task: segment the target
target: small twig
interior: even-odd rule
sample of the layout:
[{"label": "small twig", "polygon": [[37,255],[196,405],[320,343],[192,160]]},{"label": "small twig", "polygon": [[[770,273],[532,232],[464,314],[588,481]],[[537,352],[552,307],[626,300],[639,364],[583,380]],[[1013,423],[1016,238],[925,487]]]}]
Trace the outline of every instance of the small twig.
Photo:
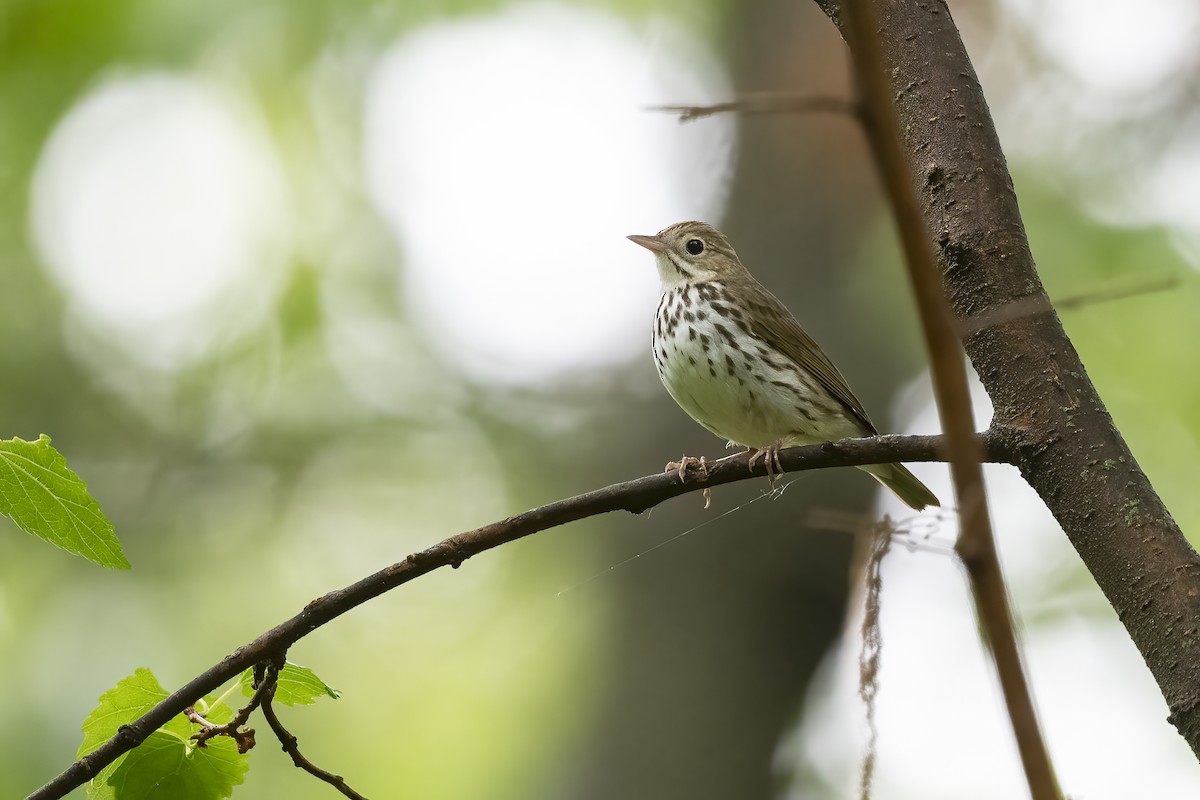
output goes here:
[{"label": "small twig", "polygon": [[812,96],[765,92],[744,95],[736,100],[709,105],[673,105],[651,106],[648,110],[678,114],[681,124],[717,114],[730,112],[760,114],[801,113],[824,113],[845,114],[857,117],[860,112],[860,105],[853,100],[828,96]]},{"label": "small twig", "polygon": [[961,530],[956,549],[968,573],[976,607],[993,656],[1029,788],[1034,800],[1059,800],[1062,796],[1040,728],[1023,667],[1004,580],[995,547],[981,465],[984,458],[974,433],[973,411],[961,341],[943,289],[942,279],[913,186],[912,173],[902,151],[900,129],[878,39],[881,34],[872,0],[855,0],[846,4],[846,32],[864,110],[865,130],[895,216],[931,362],[935,397],[946,438],[947,453],[960,512]]},{"label": "small twig", "polygon": [[184,709],[183,714],[192,722],[201,726],[206,730],[212,730],[218,727],[216,724],[210,722],[196,711],[194,706],[190,705]]},{"label": "small twig", "polygon": [[345,796],[357,800],[368,800],[349,786],[342,777],[327,771],[315,765],[299,751],[297,737],[283,726],[273,707],[273,698],[276,690],[279,665],[271,664],[267,669],[267,676],[261,685],[268,688],[262,700],[262,711],[264,717],[280,742],[284,751],[292,758],[294,765],[332,786]]},{"label": "small twig", "polygon": [[238,729],[246,720],[237,716],[228,723],[220,724],[214,724],[197,712],[193,706],[188,706],[183,712],[190,721],[201,726],[202,729],[191,737],[195,741],[197,746],[202,748],[207,746],[207,740],[220,735],[228,736],[234,740],[239,754],[245,754],[255,746],[255,731],[251,728],[239,731]]},{"label": "small twig", "polygon": [[1168,274],[1131,284],[1102,286],[1093,290],[1068,296],[1055,300],[1054,305],[1058,311],[1073,310],[1106,302],[1116,301],[1147,294],[1165,291],[1179,287],[1184,282],[1184,276],[1177,274]]},{"label": "small twig", "polygon": [[1136,284],[1100,287],[1094,290],[1064,297],[1055,301],[1053,305],[1044,294],[1036,294],[983,311],[957,323],[960,336],[965,338],[984,330],[1028,316],[1080,309],[1094,305],[1177,288],[1184,281],[1181,275],[1165,275]]},{"label": "small twig", "polygon": [[255,731],[251,728],[241,731],[237,730],[247,722],[250,716],[263,700],[266,693],[274,690],[270,687],[277,680],[278,670],[268,672],[269,680],[262,680],[262,665],[255,665],[256,689],[249,703],[237,712],[229,722],[221,724],[214,724],[195,711],[194,705],[184,709],[184,714],[194,723],[201,725],[202,730],[192,736],[198,747],[206,747],[206,741],[216,736],[225,735],[234,739],[239,753],[244,754],[255,746]]}]

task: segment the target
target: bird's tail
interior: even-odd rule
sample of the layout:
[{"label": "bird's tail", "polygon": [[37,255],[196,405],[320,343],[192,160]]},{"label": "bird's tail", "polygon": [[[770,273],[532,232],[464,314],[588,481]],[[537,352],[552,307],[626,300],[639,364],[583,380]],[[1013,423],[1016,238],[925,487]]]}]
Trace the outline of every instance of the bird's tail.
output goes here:
[{"label": "bird's tail", "polygon": [[906,468],[899,463],[892,464],[868,465],[860,467],[890,490],[902,501],[918,512],[928,506],[941,506],[938,498]]}]

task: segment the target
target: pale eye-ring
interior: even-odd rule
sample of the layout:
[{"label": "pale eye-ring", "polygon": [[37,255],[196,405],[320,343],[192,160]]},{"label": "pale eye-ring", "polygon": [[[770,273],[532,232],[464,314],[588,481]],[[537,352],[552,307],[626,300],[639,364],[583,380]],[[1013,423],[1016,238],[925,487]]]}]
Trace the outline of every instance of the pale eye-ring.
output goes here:
[{"label": "pale eye-ring", "polygon": [[696,256],[700,255],[704,250],[705,246],[702,240],[693,238],[686,242],[685,247],[689,254]]}]

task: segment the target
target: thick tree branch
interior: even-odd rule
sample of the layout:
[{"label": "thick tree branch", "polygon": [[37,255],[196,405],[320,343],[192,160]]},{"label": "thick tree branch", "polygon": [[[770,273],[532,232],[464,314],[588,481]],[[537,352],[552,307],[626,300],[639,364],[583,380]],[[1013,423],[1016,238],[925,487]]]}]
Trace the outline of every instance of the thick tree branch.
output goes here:
[{"label": "thick tree branch", "polygon": [[873,0],[853,0],[847,30],[864,110],[865,129],[895,216],[930,355],[935,396],[944,431],[962,526],[956,549],[968,573],[977,611],[989,642],[1030,792],[1034,800],[1058,800],[1062,797],[1040,729],[1021,658],[1005,582],[996,551],[982,471],[982,448],[974,434],[974,415],[961,343],[943,291],[934,253],[926,234],[910,171],[902,149],[900,133],[880,53]]},{"label": "thick tree branch", "polygon": [[[920,199],[925,234],[938,256],[946,295],[964,336],[964,346],[995,407],[994,426],[1014,453],[1023,475],[1048,506],[1121,619],[1157,681],[1170,709],[1170,720],[1200,756],[1200,559],[1164,506],[1110,418],[1050,303],[1037,276],[1010,176],[983,93],[946,4],[937,0],[871,0],[879,23],[874,33],[896,114],[913,190]],[[848,21],[838,1],[815,0],[844,32]],[[1007,315],[1004,310],[1012,306],[1044,308],[1046,313]]]},{"label": "thick tree branch", "polygon": [[[567,523],[613,511],[642,512],[666,500],[684,494],[765,475],[764,463],[748,469],[746,453],[710,463],[707,478],[694,471],[681,478],[676,472],[657,474],[615,484],[560,501],[448,538],[351,585],[310,602],[300,613],[241,647],[167,697],[139,719],[121,728],[117,735],[77,761],[26,800],[48,800],[65,796],[199,699],[250,667],[285,653],[296,641],[368,600],[443,566],[457,567],[472,556],[514,540]],[[941,436],[879,436],[782,450],[780,461],[785,472],[901,461],[939,461],[944,443]],[[989,432],[979,436],[988,461],[1009,461],[997,438]]]}]

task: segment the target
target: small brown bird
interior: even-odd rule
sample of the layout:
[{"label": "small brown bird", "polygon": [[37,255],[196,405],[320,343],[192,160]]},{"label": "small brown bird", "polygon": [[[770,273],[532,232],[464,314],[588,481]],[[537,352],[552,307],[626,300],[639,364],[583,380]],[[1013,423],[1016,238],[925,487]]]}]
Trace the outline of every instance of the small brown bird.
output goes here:
[{"label": "small brown bird", "polygon": [[[653,328],[653,351],[659,377],[674,400],[695,420],[717,436],[752,450],[751,465],[765,455],[768,471],[777,466],[781,447],[876,435],[878,431],[836,367],[781,302],[751,276],[724,235],[706,223],[691,221],[673,225],[652,236],[632,235],[627,238],[655,253],[662,289]],[[937,497],[901,464],[861,466],[914,510],[940,505]],[[680,471],[694,459],[684,459]]]}]

